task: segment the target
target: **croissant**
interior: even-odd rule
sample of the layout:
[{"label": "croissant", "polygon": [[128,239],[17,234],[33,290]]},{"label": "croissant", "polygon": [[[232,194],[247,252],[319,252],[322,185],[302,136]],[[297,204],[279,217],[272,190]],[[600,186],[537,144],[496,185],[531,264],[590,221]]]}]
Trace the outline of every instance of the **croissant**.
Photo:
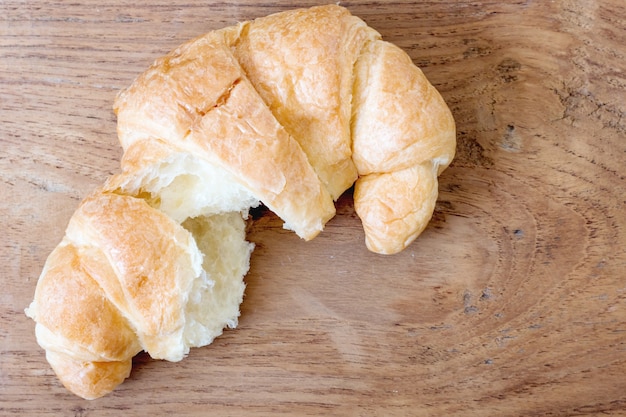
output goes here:
[{"label": "croissant", "polygon": [[108,394],[130,374],[133,356],[143,350],[155,358],[178,362],[194,347],[207,345],[227,327],[236,327],[253,245],[245,240],[245,222],[250,208],[263,204],[283,219],[285,227],[307,241],[315,237],[335,214],[334,201],[354,184],[354,207],[363,224],[368,249],[386,255],[402,251],[423,231],[431,217],[437,197],[437,176],[450,164],[455,152],[455,121],[440,95],[402,49],[381,39],[380,34],[339,5],[329,5],[279,13],[201,35],[159,59],[116,97],[117,133],[124,152],[120,171],[82,201],[70,220],[64,238],[48,257],[26,314],[35,320],[37,340],[60,381],[72,392],[89,400]]}]

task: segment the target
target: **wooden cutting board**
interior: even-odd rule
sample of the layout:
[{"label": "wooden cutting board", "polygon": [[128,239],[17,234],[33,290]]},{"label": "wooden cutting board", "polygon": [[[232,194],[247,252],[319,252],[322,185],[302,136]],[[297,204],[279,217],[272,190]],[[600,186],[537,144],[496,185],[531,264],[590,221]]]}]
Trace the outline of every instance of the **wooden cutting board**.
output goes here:
[{"label": "wooden cutting board", "polygon": [[365,249],[361,227],[349,191],[337,202],[338,214],[319,237],[308,244],[282,229],[281,222],[269,211],[257,213],[248,234],[255,246],[239,328],[227,331],[209,347],[194,349],[182,363],[157,362],[140,353],[130,379],[107,397],[89,402],[68,393],[56,379],[34,337],[34,323],[24,316],[46,256],[60,240],[69,219],[81,199],[118,169],[120,155],[111,105],[117,91],[126,86],[156,58],[196,35],[244,20],[316,2],[219,2],[194,0],[143,2],[36,1],[4,0],[0,3],[0,280],[0,415],[84,416],[221,415],[506,416],[626,414],[626,182],[624,176],[626,157],[626,4],[621,0],[397,2],[345,2],[350,10],[408,52],[448,102],[458,127],[457,158],[441,176],[439,201],[427,231],[403,253],[393,256],[376,256]]}]

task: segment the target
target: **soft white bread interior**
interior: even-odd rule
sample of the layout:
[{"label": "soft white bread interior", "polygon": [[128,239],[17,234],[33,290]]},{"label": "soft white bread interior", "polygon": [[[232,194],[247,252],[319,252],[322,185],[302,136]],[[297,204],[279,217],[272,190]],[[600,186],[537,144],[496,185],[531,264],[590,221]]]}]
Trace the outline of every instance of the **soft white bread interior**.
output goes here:
[{"label": "soft white bread interior", "polygon": [[190,219],[181,225],[147,204],[143,199],[112,193],[97,191],[83,201],[71,219],[64,239],[48,258],[27,314],[36,321],[36,333],[39,344],[46,350],[48,360],[64,385],[76,394],[89,399],[97,398],[109,392],[129,375],[133,356],[143,349],[154,358],[179,361],[189,352],[189,348],[207,345],[227,327],[236,327],[245,285],[243,278],[248,269],[252,245],[245,241],[245,224],[241,214],[234,212]]},{"label": "soft white bread interior", "polygon": [[132,143],[126,150],[122,158],[122,172],[109,178],[104,186],[107,190],[128,195],[141,196],[153,207],[163,212],[180,224],[188,218],[232,212],[241,212],[244,218],[249,209],[257,207],[260,203],[250,190],[238,182],[232,174],[218,166],[183,150],[177,149],[158,139],[146,139]]},{"label": "soft white bread interior", "polygon": [[335,213],[334,200],[354,183],[355,209],[363,223],[368,249],[385,255],[404,249],[424,230],[433,213],[437,196],[437,176],[449,165],[455,151],[455,128],[452,116],[442,98],[404,51],[380,39],[379,34],[339,5],[329,5],[281,13],[209,33],[192,40],[159,59],[117,96],[114,106],[118,119],[117,132],[124,151],[120,171],[82,202],[71,220],[63,240],[47,259],[27,314],[36,321],[36,335],[51,365],[67,389],[85,398],[100,398],[129,376],[133,356],[142,349],[155,358],[179,361],[192,347],[207,345],[227,327],[236,326],[252,247],[245,239],[245,220],[249,209],[263,203],[284,220],[285,226],[306,240],[314,238]]}]

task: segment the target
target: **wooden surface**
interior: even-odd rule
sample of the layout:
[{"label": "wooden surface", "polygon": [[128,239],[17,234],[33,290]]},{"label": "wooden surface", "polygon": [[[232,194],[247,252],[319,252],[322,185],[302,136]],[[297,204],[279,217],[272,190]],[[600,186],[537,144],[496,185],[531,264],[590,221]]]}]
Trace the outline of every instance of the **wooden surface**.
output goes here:
[{"label": "wooden surface", "polygon": [[169,363],[138,355],[131,378],[106,398],[90,402],[74,397],[59,384],[34,339],[34,324],[22,312],[30,302],[45,258],[60,239],[79,200],[117,169],[120,156],[111,106],[115,95],[155,59],[191,37],[235,22],[314,2],[239,2],[185,1],[128,2],[3,0],[0,4],[0,284],[0,415],[90,416],[217,415],[505,416],[626,414],[626,183],[624,171],[626,156],[626,4],[621,0],[374,2],[341,3],[408,52],[446,99],[458,124],[458,156],[441,178],[439,203],[430,226],[414,244],[398,256],[382,257],[367,252],[349,192],[338,203],[338,214],[317,239],[306,244],[284,230],[271,212],[258,212],[248,237],[256,244],[240,324],[207,347],[195,350],[181,363]]}]

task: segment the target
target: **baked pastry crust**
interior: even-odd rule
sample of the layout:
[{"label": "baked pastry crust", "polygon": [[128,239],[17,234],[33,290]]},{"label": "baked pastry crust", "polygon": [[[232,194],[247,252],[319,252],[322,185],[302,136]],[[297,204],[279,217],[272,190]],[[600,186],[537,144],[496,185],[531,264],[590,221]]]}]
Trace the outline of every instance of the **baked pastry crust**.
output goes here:
[{"label": "baked pastry crust", "polygon": [[208,345],[226,327],[236,327],[252,245],[245,241],[244,220],[250,207],[263,203],[284,220],[285,226],[307,240],[314,238],[335,213],[334,200],[354,184],[355,209],[363,223],[368,249],[386,255],[403,250],[423,231],[431,217],[437,197],[437,176],[451,163],[456,145],[453,117],[439,94],[402,49],[382,40],[379,34],[341,6],[331,5],[284,12],[201,35],[159,59],[116,97],[114,107],[118,120],[118,136],[124,151],[120,171],[83,201],[71,219],[63,240],[47,259],[28,313],[36,322],[36,335],[51,365],[67,389],[87,399],[97,398],[111,391],[129,375],[133,356],[143,349],[155,358],[178,361],[193,347]]}]

